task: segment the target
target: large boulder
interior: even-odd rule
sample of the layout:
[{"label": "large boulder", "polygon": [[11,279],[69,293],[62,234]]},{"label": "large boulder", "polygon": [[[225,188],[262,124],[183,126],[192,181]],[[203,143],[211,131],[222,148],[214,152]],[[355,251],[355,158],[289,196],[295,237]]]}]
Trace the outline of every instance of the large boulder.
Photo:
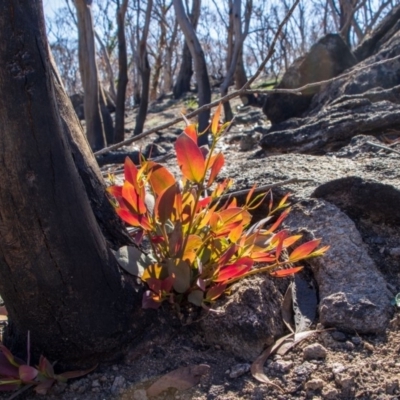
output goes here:
[{"label": "large boulder", "polygon": [[[337,76],[347,69],[353,66],[357,61],[341,37],[336,34],[328,34],[311,47],[310,51],[305,56],[298,59],[293,63],[283,76],[282,81],[275,87],[282,89],[293,89],[301,87],[307,84],[330,79]],[[273,125],[294,117],[300,116],[309,106],[313,97],[320,89],[315,87],[305,90],[301,95],[276,93],[267,96],[263,108],[264,112]]]}]

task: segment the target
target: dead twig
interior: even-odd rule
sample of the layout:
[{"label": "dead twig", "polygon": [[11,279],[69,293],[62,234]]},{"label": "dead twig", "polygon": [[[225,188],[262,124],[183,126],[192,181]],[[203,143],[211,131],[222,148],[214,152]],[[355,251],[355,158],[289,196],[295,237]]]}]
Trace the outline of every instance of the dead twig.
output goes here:
[{"label": "dead twig", "polygon": [[[282,186],[293,183],[306,182],[315,181],[312,179],[290,178],[290,179],[272,184],[262,186],[258,187],[254,190],[254,193],[266,192],[270,189],[277,187]],[[225,200],[231,197],[236,196],[234,197],[239,196],[246,195],[250,192],[251,188],[247,188],[249,189],[245,189],[225,194],[225,195],[221,196],[219,200]]]},{"label": "dead twig", "polygon": [[400,154],[400,151],[394,149],[390,147],[378,144],[373,142],[367,141],[366,143],[370,145],[371,146],[376,147],[378,148],[387,150],[395,153]]}]

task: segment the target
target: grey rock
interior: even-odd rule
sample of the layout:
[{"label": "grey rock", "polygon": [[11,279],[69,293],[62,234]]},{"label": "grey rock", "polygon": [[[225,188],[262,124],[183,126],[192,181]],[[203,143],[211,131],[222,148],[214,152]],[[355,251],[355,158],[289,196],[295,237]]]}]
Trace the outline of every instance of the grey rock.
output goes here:
[{"label": "grey rock", "polygon": [[293,362],[291,361],[280,360],[276,360],[270,364],[270,367],[271,369],[281,373],[286,373],[290,371],[293,366]]},{"label": "grey rock", "polygon": [[119,394],[122,389],[124,389],[126,382],[125,378],[122,376],[116,376],[110,389],[112,394]]},{"label": "grey rock", "polygon": [[251,362],[261,353],[266,345],[271,345],[276,337],[283,336],[284,328],[281,316],[281,304],[283,297],[272,280],[265,276],[260,275],[247,278],[234,286],[232,295],[218,300],[215,305],[218,313],[210,313],[200,322],[205,334],[204,337],[209,344],[218,345],[244,360]]},{"label": "grey rock", "polygon": [[337,341],[341,342],[345,342],[347,340],[347,336],[342,332],[338,331],[335,331],[331,333],[332,338]]},{"label": "grey rock", "polygon": [[325,388],[324,386],[322,393],[323,399],[330,400],[335,400],[339,398],[339,394],[340,392],[335,388],[329,385],[328,384]]},{"label": "grey rock", "polygon": [[396,248],[391,248],[389,251],[389,252],[391,256],[396,258],[400,258],[400,247],[394,247]]},{"label": "grey rock", "polygon": [[324,385],[324,381],[322,379],[316,378],[308,381],[305,385],[305,389],[308,391],[314,391],[322,389]]},{"label": "grey rock", "polygon": [[230,378],[234,379],[239,377],[250,371],[250,369],[251,365],[247,363],[242,363],[244,364],[237,364],[232,367],[231,367],[229,375]]},{"label": "grey rock", "polygon": [[294,368],[294,373],[299,376],[306,378],[314,371],[317,369],[317,366],[307,361],[305,361],[300,365]]},{"label": "grey rock", "polygon": [[390,379],[385,382],[385,388],[386,394],[392,395],[396,393],[396,392],[399,388],[399,380],[397,379]]},{"label": "grey rock", "polygon": [[147,395],[146,390],[142,389],[138,389],[140,390],[135,390],[133,394],[133,399],[136,400],[148,400],[148,396]]},{"label": "grey rock", "polygon": [[352,343],[357,346],[361,344],[362,343],[362,339],[360,337],[356,336],[355,336],[351,338]]},{"label": "grey rock", "polygon": [[307,346],[303,349],[303,358],[307,360],[322,359],[326,358],[327,354],[327,351],[325,347],[318,343],[314,343]]},{"label": "grey rock", "polygon": [[319,309],[320,321],[324,326],[335,327],[342,330],[355,331],[362,333],[379,333],[385,330],[389,322],[391,310],[390,301],[391,297],[383,277],[377,269],[375,264],[368,254],[367,248],[353,222],[335,206],[323,200],[311,200],[297,204],[284,223],[291,231],[296,230],[304,232],[309,240],[313,237],[322,238],[322,244],[332,246],[324,256],[309,260],[319,287],[320,303]]},{"label": "grey rock", "polygon": [[259,136],[253,133],[248,133],[243,135],[242,135],[240,140],[239,147],[241,151],[250,151],[256,148],[257,148],[258,144]]},{"label": "grey rock", "polygon": [[97,380],[93,380],[92,383],[92,388],[99,387],[100,387],[100,383],[99,380],[95,379]]},{"label": "grey rock", "polygon": [[335,363],[331,365],[332,371],[332,372],[334,375],[339,374],[347,370],[347,367],[340,363]]},{"label": "grey rock", "polygon": [[351,389],[355,384],[355,379],[352,375],[337,373],[339,374],[335,374],[335,381],[342,389],[347,390]]}]

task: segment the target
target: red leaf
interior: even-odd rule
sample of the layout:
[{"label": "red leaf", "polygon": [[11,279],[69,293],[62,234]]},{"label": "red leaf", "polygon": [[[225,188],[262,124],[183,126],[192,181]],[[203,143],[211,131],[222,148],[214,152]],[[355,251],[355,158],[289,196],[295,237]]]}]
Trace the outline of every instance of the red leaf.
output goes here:
[{"label": "red leaf", "polygon": [[294,268],[284,269],[272,272],[269,274],[275,277],[286,277],[289,275],[295,274],[303,269],[303,267],[292,267]]},{"label": "red leaf", "polygon": [[251,269],[253,265],[253,261],[250,257],[246,257],[238,260],[234,264],[221,268],[218,274],[217,278],[214,279],[215,282],[225,282],[233,278],[236,278],[243,275]]},{"label": "red leaf", "polygon": [[52,387],[55,382],[55,379],[47,379],[45,380],[40,382],[34,389],[34,391],[38,394],[42,395],[46,395],[48,390]]},{"label": "red leaf", "polygon": [[181,170],[184,177],[193,182],[199,183],[203,179],[205,171],[205,161],[203,155],[196,142],[191,138],[185,134],[181,134],[178,138],[175,143],[175,148],[179,166]]},{"label": "red leaf", "polygon": [[0,375],[6,377],[13,377],[17,378],[18,376],[18,366],[12,365],[5,355],[2,353],[0,353]]},{"label": "red leaf", "polygon": [[65,372],[58,375],[56,376],[61,378],[66,380],[71,379],[78,378],[86,375],[93,371],[97,368],[98,364],[97,364],[93,367],[85,370],[81,370],[69,371]]},{"label": "red leaf", "polygon": [[321,241],[321,239],[316,239],[305,243],[294,249],[289,258],[289,262],[295,262],[302,259],[306,258],[308,256],[317,248]]},{"label": "red leaf", "polygon": [[270,233],[277,229],[283,221],[288,215],[290,211],[290,208],[287,208],[287,209],[283,211],[276,222],[269,228],[267,232]]},{"label": "red leaf", "polygon": [[114,186],[110,186],[107,188],[107,192],[109,193],[117,199],[123,198],[122,197],[122,186],[112,185]]},{"label": "red leaf", "polygon": [[207,291],[205,299],[207,301],[213,301],[215,300],[223,294],[225,290],[227,285],[225,284],[219,284],[212,287]]},{"label": "red leaf", "polygon": [[211,168],[210,174],[207,185],[208,187],[211,186],[218,174],[222,168],[225,162],[225,161],[224,157],[222,153],[218,153],[218,154],[214,156]]},{"label": "red leaf", "polygon": [[145,309],[149,309],[147,308],[153,309],[157,309],[161,306],[161,302],[154,299],[154,293],[150,291],[146,291],[143,295],[142,302],[142,308]]},{"label": "red leaf", "polygon": [[26,365],[21,365],[19,368],[19,376],[22,381],[26,382],[33,381],[37,376],[39,372],[36,368]]}]

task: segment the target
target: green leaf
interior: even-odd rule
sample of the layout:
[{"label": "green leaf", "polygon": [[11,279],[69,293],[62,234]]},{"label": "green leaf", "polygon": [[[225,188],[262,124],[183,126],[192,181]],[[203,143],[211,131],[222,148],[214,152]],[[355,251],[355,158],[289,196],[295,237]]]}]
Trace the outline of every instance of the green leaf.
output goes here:
[{"label": "green leaf", "polygon": [[169,276],[173,277],[175,278],[174,282],[173,287],[178,293],[185,293],[190,287],[190,266],[184,261],[171,259],[167,261],[167,265]]},{"label": "green leaf", "polygon": [[141,277],[145,269],[155,262],[152,259],[137,248],[133,246],[124,246],[116,251],[112,251],[116,258],[118,263],[124,270],[133,275]]},{"label": "green leaf", "polygon": [[199,290],[193,290],[188,296],[188,301],[193,304],[197,306],[201,306],[203,302],[204,296],[204,295],[203,291]]}]

